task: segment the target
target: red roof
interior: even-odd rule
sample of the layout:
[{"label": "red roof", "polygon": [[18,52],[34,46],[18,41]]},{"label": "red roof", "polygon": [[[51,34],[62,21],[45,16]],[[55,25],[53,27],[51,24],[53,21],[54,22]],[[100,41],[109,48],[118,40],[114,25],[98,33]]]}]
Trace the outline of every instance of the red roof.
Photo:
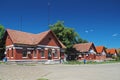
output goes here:
[{"label": "red roof", "polygon": [[77,51],[82,52],[88,52],[93,45],[94,47],[94,44],[92,43],[79,43],[81,44],[76,44],[72,47],[75,48]]},{"label": "red roof", "polygon": [[96,46],[97,53],[102,53],[103,51],[104,50],[105,50],[104,46]]},{"label": "red roof", "polygon": [[112,48],[114,49],[106,49],[107,53],[112,54],[113,54],[117,53],[116,49]]},{"label": "red roof", "polygon": [[64,44],[61,43],[57,38],[54,33],[50,30],[37,34],[34,34],[20,31],[8,29],[6,30],[11,39],[14,44],[23,44],[32,45],[36,45],[40,43],[47,35],[51,32],[58,41],[59,43],[62,47],[63,48],[65,48]]}]

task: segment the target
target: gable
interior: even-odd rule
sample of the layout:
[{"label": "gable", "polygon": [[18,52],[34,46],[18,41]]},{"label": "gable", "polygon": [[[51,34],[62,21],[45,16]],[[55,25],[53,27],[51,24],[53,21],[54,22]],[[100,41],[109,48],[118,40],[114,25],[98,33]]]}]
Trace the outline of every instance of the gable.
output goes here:
[{"label": "gable", "polygon": [[6,46],[10,45],[14,44],[13,43],[10,36],[9,37],[8,33],[5,33],[6,36],[5,43]]},{"label": "gable", "polygon": [[60,45],[58,40],[56,38],[52,33],[51,31],[50,33],[45,36],[43,40],[38,44],[42,45],[53,46],[57,46],[61,47],[61,45]]},{"label": "gable", "polygon": [[92,44],[90,48],[91,49],[95,51],[96,52],[97,52],[95,47],[93,43]]},{"label": "gable", "polygon": [[102,52],[102,55],[106,55],[106,53],[104,49]]}]

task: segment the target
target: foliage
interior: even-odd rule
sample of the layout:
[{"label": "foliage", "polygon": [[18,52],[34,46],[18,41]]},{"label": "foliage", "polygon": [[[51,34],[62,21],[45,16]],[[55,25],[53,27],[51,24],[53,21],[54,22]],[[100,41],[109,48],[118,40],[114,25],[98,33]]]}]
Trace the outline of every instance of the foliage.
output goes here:
[{"label": "foliage", "polygon": [[[114,63],[120,62],[120,60],[108,60],[100,62],[92,61],[93,60],[89,60],[85,63],[88,64],[101,64]],[[83,60],[79,61],[68,61],[63,64],[66,64],[74,65],[79,64],[84,64]]]},{"label": "foliage", "polygon": [[52,25],[50,25],[50,29],[54,32],[59,40],[69,49],[71,49],[74,44],[79,43],[86,43],[87,41],[82,39],[81,37],[80,39],[80,35],[79,37],[78,32],[77,34],[73,28],[69,28],[65,26],[63,21],[58,21],[58,22]]},{"label": "foliage", "polygon": [[0,27],[0,39],[2,39],[4,35],[5,30],[3,26],[1,24]]},{"label": "foliage", "polygon": [[0,60],[3,58],[5,49],[5,43],[4,36],[5,30],[3,26],[1,24],[0,27]]}]

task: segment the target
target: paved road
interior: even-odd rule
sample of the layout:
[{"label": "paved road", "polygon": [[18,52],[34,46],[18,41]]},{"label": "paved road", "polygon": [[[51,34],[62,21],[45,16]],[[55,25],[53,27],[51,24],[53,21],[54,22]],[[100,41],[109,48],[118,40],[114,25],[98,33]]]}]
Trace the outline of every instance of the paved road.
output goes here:
[{"label": "paved road", "polygon": [[36,80],[42,77],[47,78],[50,80],[120,80],[120,63],[116,63],[112,64],[105,64],[89,65],[60,65],[62,64],[56,65],[49,65],[35,64],[35,66],[33,65],[16,65],[10,64],[8,65],[4,64],[0,64],[0,80]]}]

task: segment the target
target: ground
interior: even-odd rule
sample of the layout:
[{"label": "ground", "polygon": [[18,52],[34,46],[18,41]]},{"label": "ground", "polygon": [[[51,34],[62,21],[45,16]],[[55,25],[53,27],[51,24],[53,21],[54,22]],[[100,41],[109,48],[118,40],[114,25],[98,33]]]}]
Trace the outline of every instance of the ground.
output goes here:
[{"label": "ground", "polygon": [[36,80],[42,78],[40,77],[46,78],[50,80],[120,80],[120,63],[113,63],[109,64],[87,64],[83,65],[85,64],[79,65],[67,65],[63,64],[49,65],[38,64],[26,65],[7,64],[0,64],[0,80]]}]

